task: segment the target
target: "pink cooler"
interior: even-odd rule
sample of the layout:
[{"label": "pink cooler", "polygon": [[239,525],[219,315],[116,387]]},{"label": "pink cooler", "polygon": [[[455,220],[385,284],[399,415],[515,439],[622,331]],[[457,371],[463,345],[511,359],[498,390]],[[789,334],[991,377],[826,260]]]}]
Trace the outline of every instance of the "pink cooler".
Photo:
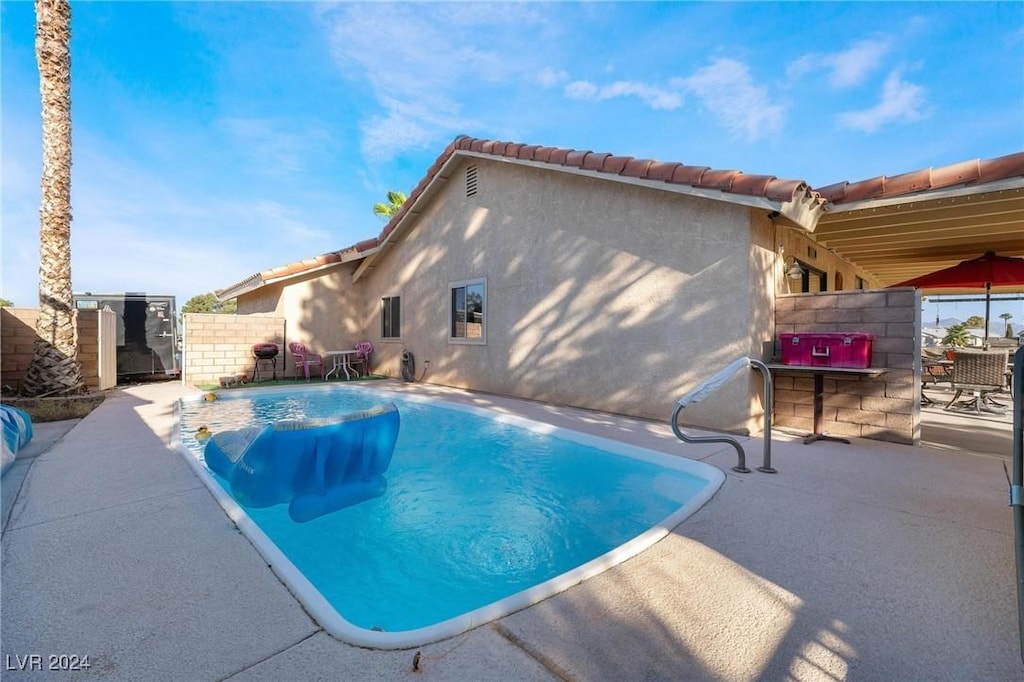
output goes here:
[{"label": "pink cooler", "polygon": [[781,349],[782,363],[786,365],[834,367],[839,368],[867,368],[871,366],[873,337],[870,333],[779,333]]}]

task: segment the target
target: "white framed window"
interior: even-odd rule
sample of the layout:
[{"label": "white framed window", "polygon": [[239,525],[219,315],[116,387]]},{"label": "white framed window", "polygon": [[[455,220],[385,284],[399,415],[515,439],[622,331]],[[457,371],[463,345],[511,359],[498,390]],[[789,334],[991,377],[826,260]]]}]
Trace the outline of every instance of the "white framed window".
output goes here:
[{"label": "white framed window", "polygon": [[401,296],[386,296],[381,298],[380,316],[381,318],[381,335],[382,339],[391,339],[395,340],[401,338]]},{"label": "white framed window", "polygon": [[454,282],[449,285],[449,343],[486,344],[486,321],[487,311],[486,278]]}]

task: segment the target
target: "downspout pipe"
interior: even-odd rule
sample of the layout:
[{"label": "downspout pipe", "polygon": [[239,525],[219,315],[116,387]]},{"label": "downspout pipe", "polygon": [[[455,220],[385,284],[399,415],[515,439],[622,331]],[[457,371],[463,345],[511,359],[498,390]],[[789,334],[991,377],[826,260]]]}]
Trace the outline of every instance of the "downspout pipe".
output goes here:
[{"label": "downspout pipe", "polygon": [[758,470],[767,473],[777,473],[771,466],[771,434],[772,402],[771,375],[767,366],[761,361],[751,358],[739,358],[680,398],[675,405],[670,420],[670,424],[674,434],[682,441],[688,443],[724,443],[732,446],[737,451],[738,463],[732,469],[739,473],[749,473],[750,469],[746,465],[744,451],[738,440],[729,436],[689,436],[680,429],[678,422],[678,414],[690,404],[699,402],[715,391],[741,370],[753,367],[762,373],[764,380],[764,452],[762,465]]},{"label": "downspout pipe", "polygon": [[1024,347],[1020,347],[1014,354],[1013,371],[1013,426],[1012,477],[1009,492],[1009,503],[1012,509],[1014,524],[1016,576],[1017,581],[1018,623],[1021,659],[1024,663],[1024,501],[1021,494],[1024,489],[1024,370]]}]

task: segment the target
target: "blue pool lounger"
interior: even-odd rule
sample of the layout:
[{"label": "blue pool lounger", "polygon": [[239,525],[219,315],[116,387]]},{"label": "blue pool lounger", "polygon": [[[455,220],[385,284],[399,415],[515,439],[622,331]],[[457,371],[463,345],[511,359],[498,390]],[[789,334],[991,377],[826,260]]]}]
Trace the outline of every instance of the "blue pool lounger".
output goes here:
[{"label": "blue pool lounger", "polygon": [[299,421],[280,421],[269,425],[219,433],[212,436],[205,447],[205,460],[209,469],[225,479],[234,498],[245,507],[257,508],[289,503],[289,514],[295,522],[305,522],[383,494],[388,485],[384,473],[390,464],[400,425],[399,411],[393,403],[381,407],[337,417]]},{"label": "blue pool lounger", "polygon": [[0,419],[3,425],[2,459],[0,457],[0,470],[5,470],[16,458],[20,449],[24,447],[33,437],[33,427],[30,415],[24,411],[9,405],[0,405]]}]

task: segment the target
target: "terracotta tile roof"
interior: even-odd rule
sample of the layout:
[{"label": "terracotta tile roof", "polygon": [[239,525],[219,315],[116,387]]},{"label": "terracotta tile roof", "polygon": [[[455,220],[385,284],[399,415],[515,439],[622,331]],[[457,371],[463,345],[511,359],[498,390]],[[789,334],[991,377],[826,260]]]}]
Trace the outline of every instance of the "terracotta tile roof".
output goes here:
[{"label": "terracotta tile roof", "polygon": [[802,181],[778,179],[774,176],[748,175],[736,170],[716,170],[703,166],[695,166],[588,151],[499,142],[459,136],[438,159],[444,162],[455,150],[461,150],[548,164],[579,168],[583,170],[673,184],[687,185],[700,189],[717,190],[725,193],[765,198],[774,201],[789,201],[809,199],[821,205],[825,202]]},{"label": "terracotta tile roof", "polygon": [[983,184],[1005,179],[1024,176],[1024,151],[987,160],[977,159],[936,168],[922,169],[894,176],[881,176],[856,182],[841,182],[816,189],[820,196],[833,205],[876,199],[899,197],[921,192],[960,186]]},{"label": "terracotta tile roof", "polygon": [[369,252],[377,245],[378,239],[372,238],[338,251],[330,252],[321,255],[258,272],[223,289],[215,291],[215,295],[223,301],[246,292],[254,290],[277,280],[312,271],[335,264],[360,258],[362,254]]}]

